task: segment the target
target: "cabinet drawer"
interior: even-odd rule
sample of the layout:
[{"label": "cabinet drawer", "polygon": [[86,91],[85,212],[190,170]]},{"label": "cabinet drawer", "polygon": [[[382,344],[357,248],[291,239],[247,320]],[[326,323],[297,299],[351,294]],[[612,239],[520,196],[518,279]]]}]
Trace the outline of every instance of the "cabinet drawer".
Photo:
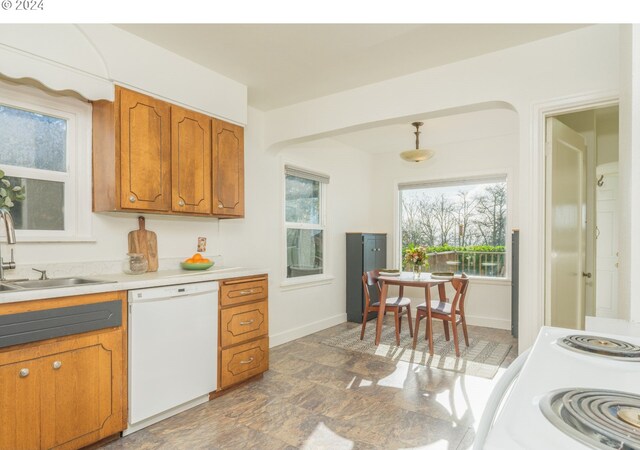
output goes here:
[{"label": "cabinet drawer", "polygon": [[224,347],[256,338],[267,334],[268,328],[268,321],[267,302],[265,300],[257,302],[221,310],[220,345]]},{"label": "cabinet drawer", "polygon": [[268,336],[259,340],[229,348],[221,351],[221,389],[242,381],[268,370],[269,361]]},{"label": "cabinet drawer", "polygon": [[258,277],[254,278],[224,281],[220,288],[220,303],[222,307],[257,300],[266,299],[268,291],[268,281],[266,277]]}]

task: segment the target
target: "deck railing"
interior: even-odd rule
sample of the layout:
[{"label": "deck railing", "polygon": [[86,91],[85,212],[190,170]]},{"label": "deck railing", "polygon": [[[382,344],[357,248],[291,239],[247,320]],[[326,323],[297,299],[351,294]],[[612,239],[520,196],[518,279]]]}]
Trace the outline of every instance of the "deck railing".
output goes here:
[{"label": "deck railing", "polygon": [[449,252],[429,253],[429,272],[449,272],[460,273],[464,272],[468,275],[492,277],[506,277],[506,252],[489,252],[467,251],[447,251]]}]

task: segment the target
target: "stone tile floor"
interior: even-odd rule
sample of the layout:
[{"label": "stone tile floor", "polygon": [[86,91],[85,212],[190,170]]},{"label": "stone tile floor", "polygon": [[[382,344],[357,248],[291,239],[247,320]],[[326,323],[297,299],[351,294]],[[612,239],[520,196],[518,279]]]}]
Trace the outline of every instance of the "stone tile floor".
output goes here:
[{"label": "stone tile floor", "polygon": [[[479,417],[493,385],[504,369],[493,380],[402,362],[396,362],[324,345],[319,342],[327,336],[351,327],[357,333],[359,324],[345,323],[271,349],[269,370],[262,379],[246,385],[214,400],[172,417],[103,447],[107,449],[328,449],[467,449],[471,447]],[[517,344],[508,331],[479,327],[469,327],[470,335],[511,343],[513,347],[501,367],[506,368],[517,355]]]}]

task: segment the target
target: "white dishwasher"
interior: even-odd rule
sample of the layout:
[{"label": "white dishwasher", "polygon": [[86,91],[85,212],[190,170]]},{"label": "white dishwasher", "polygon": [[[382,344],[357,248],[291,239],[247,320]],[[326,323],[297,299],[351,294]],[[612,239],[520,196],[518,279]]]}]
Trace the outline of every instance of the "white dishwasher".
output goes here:
[{"label": "white dishwasher", "polygon": [[129,425],[124,435],[131,433],[177,413],[207,401],[209,393],[217,389],[218,282],[200,282],[129,291],[129,332],[128,363]]}]

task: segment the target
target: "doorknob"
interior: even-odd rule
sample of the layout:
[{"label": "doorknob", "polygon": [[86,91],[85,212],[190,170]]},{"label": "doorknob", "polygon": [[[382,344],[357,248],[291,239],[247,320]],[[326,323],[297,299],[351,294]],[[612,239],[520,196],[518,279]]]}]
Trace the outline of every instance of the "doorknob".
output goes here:
[{"label": "doorknob", "polygon": [[592,275],[589,271],[588,273],[582,272],[582,276],[590,279],[591,277],[592,279]]}]

